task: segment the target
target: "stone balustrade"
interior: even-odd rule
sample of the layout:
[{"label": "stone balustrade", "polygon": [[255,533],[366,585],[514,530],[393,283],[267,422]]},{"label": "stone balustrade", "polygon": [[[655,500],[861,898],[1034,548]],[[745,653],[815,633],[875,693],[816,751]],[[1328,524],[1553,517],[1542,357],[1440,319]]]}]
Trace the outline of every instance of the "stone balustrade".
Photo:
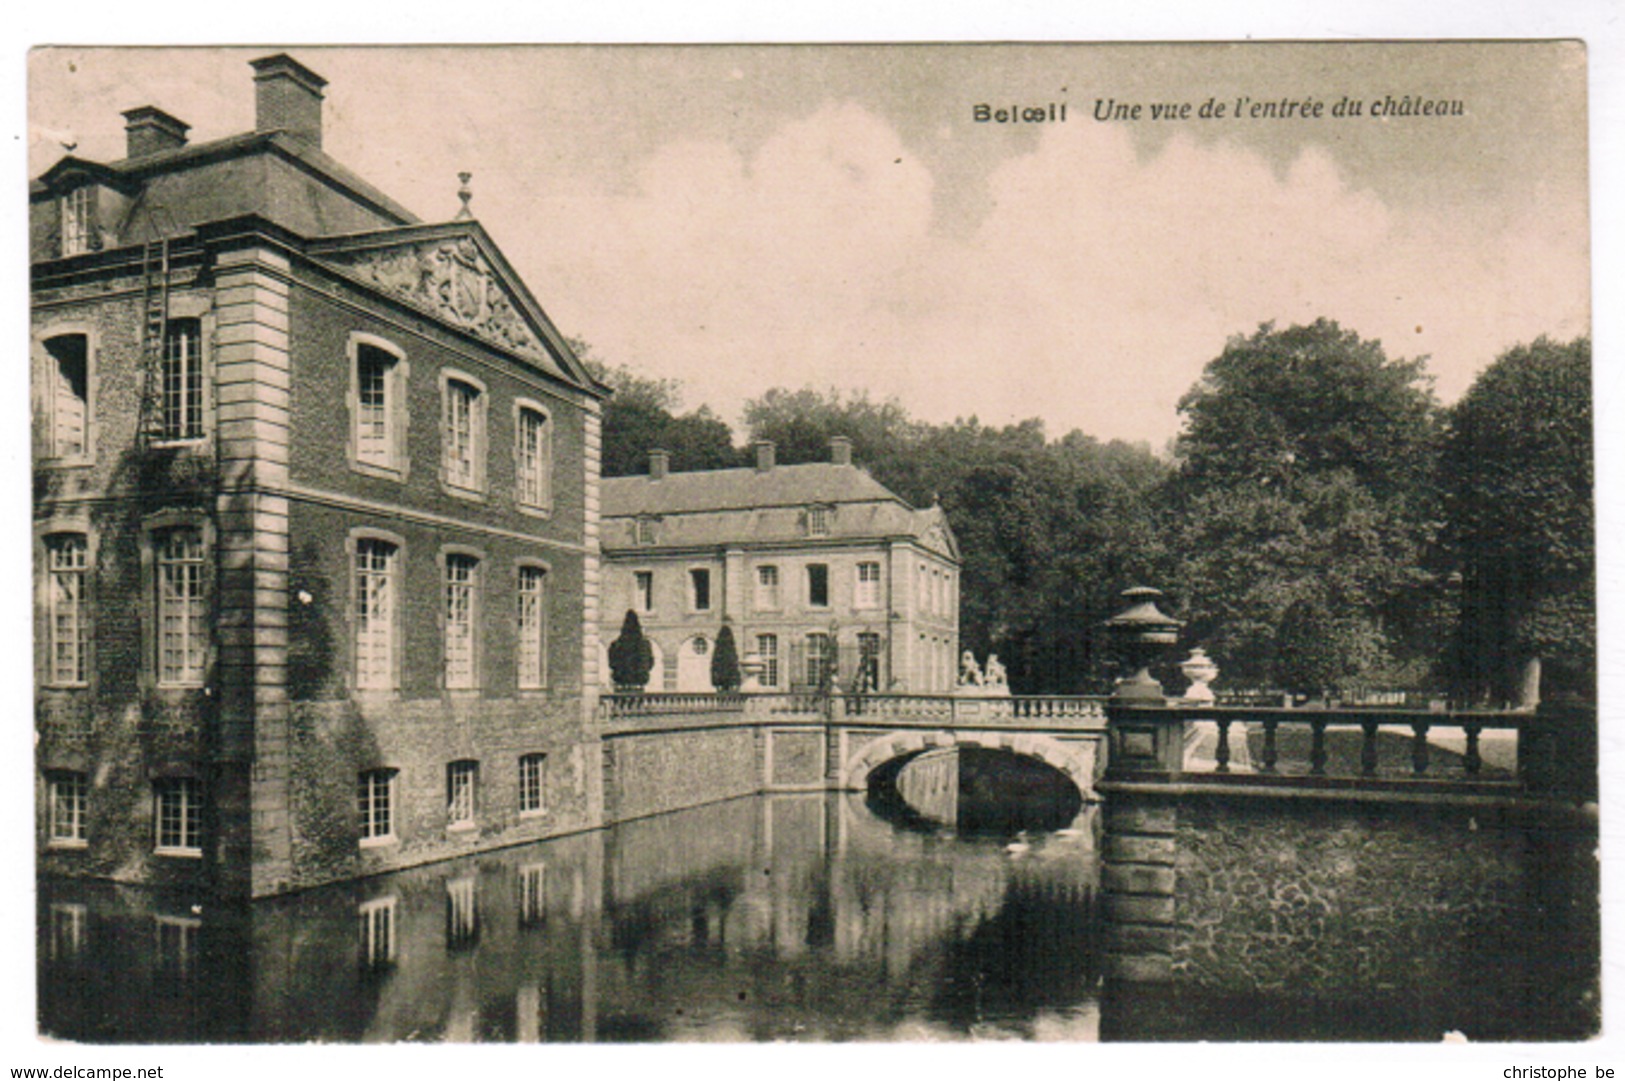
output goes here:
[{"label": "stone balustrade", "polygon": [[1508,711],[1429,711],[1353,708],[1324,708],[1147,706],[1139,704],[1112,706],[1112,770],[1125,774],[1228,775],[1232,778],[1375,781],[1514,782],[1521,776],[1520,745],[1522,732],[1533,723],[1531,714]]},{"label": "stone balustrade", "polygon": [[1105,726],[1104,698],[1083,696],[980,696],[957,694],[871,694],[855,695],[769,692],[722,694],[653,692],[603,695],[598,702],[600,721],[691,717],[697,715],[733,715],[742,724],[766,718],[826,719],[843,722],[953,725],[957,724],[1088,728],[1097,730]]}]

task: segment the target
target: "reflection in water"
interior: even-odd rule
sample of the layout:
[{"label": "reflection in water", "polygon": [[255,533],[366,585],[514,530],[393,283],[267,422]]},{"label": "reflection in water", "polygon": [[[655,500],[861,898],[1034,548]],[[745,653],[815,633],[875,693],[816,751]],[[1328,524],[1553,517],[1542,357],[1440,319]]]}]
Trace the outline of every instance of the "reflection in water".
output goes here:
[{"label": "reflection in water", "polygon": [[1026,852],[1010,855],[999,838],[965,838],[900,828],[874,816],[860,797],[818,794],[755,797],[244,906],[98,884],[41,881],[41,1026],[53,1036],[90,1041],[585,1041],[957,1038],[992,1035],[1090,1040],[1097,1024],[1094,831],[1036,838]]},{"label": "reflection in water", "polygon": [[[1595,1030],[1595,832],[1539,829],[1468,812],[1358,815],[1327,805],[1215,805],[1204,829],[1183,825],[1177,933],[1184,982],[1177,987],[1101,985],[1103,936],[1097,901],[1100,808],[1087,806],[1066,829],[1014,837],[894,824],[871,811],[865,796],[811,793],[748,798],[247,905],[221,905],[205,897],[42,878],[38,914],[41,1029],[55,1037],[96,1042],[821,1040],[1014,1038],[1087,1040],[1106,1039],[1435,1039],[1453,1029],[1476,1039],[1581,1038]],[[1253,978],[1202,984],[1202,972]]]}]

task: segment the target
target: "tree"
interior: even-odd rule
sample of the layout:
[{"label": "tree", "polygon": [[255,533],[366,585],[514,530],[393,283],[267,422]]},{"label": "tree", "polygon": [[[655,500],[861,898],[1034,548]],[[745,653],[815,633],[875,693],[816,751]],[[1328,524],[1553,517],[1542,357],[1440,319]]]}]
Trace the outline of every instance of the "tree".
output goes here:
[{"label": "tree", "polygon": [[711,660],[710,676],[713,687],[718,693],[732,693],[738,690],[741,683],[741,674],[738,653],[733,632],[730,623],[724,622],[717,637]]},{"label": "tree", "polygon": [[1175,445],[1179,465],[1164,494],[1172,527],[1168,570],[1175,595],[1182,599],[1190,637],[1210,649],[1232,685],[1263,681],[1308,693],[1375,682],[1420,682],[1434,654],[1437,578],[1424,565],[1436,532],[1437,503],[1431,475],[1437,444],[1437,411],[1422,360],[1388,360],[1378,342],[1369,342],[1325,319],[1279,331],[1267,323],[1249,338],[1233,337],[1180,404],[1187,425]]},{"label": "tree", "polygon": [[1178,405],[1187,423],[1176,444],[1181,485],[1211,490],[1248,482],[1289,487],[1295,478],[1347,469],[1359,485],[1381,499],[1412,496],[1428,489],[1432,457],[1428,452],[1436,433],[1437,409],[1423,359],[1389,360],[1379,342],[1363,340],[1329,320],[1320,319],[1309,325],[1277,330],[1267,322],[1250,338],[1233,337]]},{"label": "tree", "polygon": [[646,474],[651,449],[665,449],[671,454],[670,467],[676,471],[728,468],[742,463],[741,453],[733,447],[731,428],[704,406],[680,415],[681,387],[678,381],[645,377],[624,366],[613,366],[591,355],[591,346],[575,340],[572,345],[593,376],[615,391],[603,406],[601,461],[601,475],[608,477]]},{"label": "tree", "polygon": [[867,464],[879,463],[910,440],[914,425],[902,407],[893,399],[875,403],[864,393],[845,395],[835,388],[823,393],[810,388],[794,391],[774,387],[761,396],[746,403],[742,414],[752,440],[773,440],[778,462],[785,464],[828,461],[830,437],[844,436],[852,440],[855,461]]},{"label": "tree", "polygon": [[1007,663],[1012,684],[1030,693],[1074,693],[1099,687],[1099,666],[1087,629],[1111,613],[1125,578],[1147,579],[1161,549],[1152,493],[1165,479],[1169,467],[1145,449],[1117,442],[1102,444],[1078,431],[1052,442],[1036,418],[1002,428],[983,426],[975,417],[933,425],[912,419],[895,401],[877,402],[861,395],[775,388],[745,406],[752,437],[773,439],[784,463],[827,460],[829,437],[842,434],[853,440],[855,459],[885,486],[918,508],[939,502],[959,542],[963,564],[960,585],[960,639],[968,649],[998,653]]},{"label": "tree", "polygon": [[641,692],[648,682],[654,665],[652,646],[642,632],[640,622],[635,611],[627,610],[619,636],[609,645],[608,656],[613,683],[618,691]]},{"label": "tree", "polygon": [[1451,664],[1459,689],[1475,697],[1515,699],[1529,662],[1540,660],[1546,685],[1560,694],[1595,699],[1596,639],[1592,416],[1590,385],[1591,349],[1588,337],[1562,344],[1543,338],[1509,350],[1484,372],[1452,410],[1441,468],[1448,509],[1446,542],[1460,573],[1459,615]]}]

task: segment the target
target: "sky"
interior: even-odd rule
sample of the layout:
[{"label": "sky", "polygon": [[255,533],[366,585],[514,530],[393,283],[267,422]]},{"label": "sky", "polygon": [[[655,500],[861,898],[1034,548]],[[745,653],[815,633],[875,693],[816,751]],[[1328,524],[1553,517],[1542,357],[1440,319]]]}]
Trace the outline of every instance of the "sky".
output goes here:
[{"label": "sky", "polygon": [[[1500,349],[1543,333],[1566,338],[1587,329],[1582,77],[1563,50],[1507,48],[1465,63],[1425,48],[1243,48],[1191,51],[963,48],[906,61],[898,50],[552,50],[519,56],[334,52],[302,43],[388,39],[625,41],[1588,38],[1599,296],[1617,295],[1625,155],[1625,29],[1620,0],[1246,0],[1144,4],[954,3],[941,0],[758,2],[431,5],[401,0],[387,8],[308,1],[166,8],[81,0],[71,5],[15,4],[3,72],[13,181],[48,168],[68,131],[92,158],[122,155],[122,109],[153,102],[192,122],[195,141],[252,126],[247,60],[264,52],[34,52],[43,41],[296,41],[289,51],[328,77],[328,149],[430,221],[455,213],[456,171],[474,172],[475,210],[558,324],[608,359],[684,380],[690,406],[709,400],[726,414],[772,384],[857,387],[895,396],[926,419],[1044,417],[1050,429],[1161,442],[1177,429],[1177,400],[1231,334],[1323,313],[1384,342],[1391,355],[1429,354],[1441,398],[1453,401]],[[1231,1046],[811,1048],[738,1049],[733,1060],[786,1078],[899,1067],[951,1077],[977,1070],[1187,1072],[1219,1077],[1438,1078],[1440,1068],[1497,1077],[1511,1065],[1619,1065],[1615,1036],[1580,1048]],[[1461,97],[1470,116],[1449,121],[1085,123],[1095,99],[1409,93]],[[1612,614],[1625,583],[1625,510],[1617,494],[1619,376],[1609,358],[1621,315],[1602,303],[1598,321],[1598,527],[1605,702],[1625,688],[1625,662]],[[168,1064],[175,1076],[285,1077],[289,1067],[325,1067],[344,1049],[72,1048],[66,1059],[36,1041],[21,979],[15,1008],[0,1012],[0,1046],[84,1065]],[[969,108],[1014,94],[1017,101],[1069,103],[1069,120],[1053,127],[975,125]],[[30,972],[33,900],[16,889],[0,895],[1,948]],[[28,485],[24,389],[14,383],[14,438],[0,452],[16,507]],[[669,1075],[715,1077],[718,1059],[662,1048],[637,1062]],[[1605,736],[1603,820],[1620,821],[1625,744]],[[428,1048],[360,1052],[374,1069],[444,1073]],[[526,1049],[456,1048],[461,1067],[534,1068]],[[5,670],[13,716],[29,711],[29,651],[13,648]],[[603,1072],[600,1048],[550,1049],[543,1066]],[[3,549],[16,569],[29,563],[28,519],[18,514]],[[29,755],[9,755],[4,774],[13,795],[32,790]],[[24,335],[21,258],[13,260],[12,340]],[[12,798],[9,838],[26,844],[30,805]],[[8,626],[29,627],[29,590],[12,589]],[[1619,860],[1605,862],[1606,897],[1620,897]],[[1606,1033],[1621,1032],[1616,994],[1605,996]],[[1617,905],[1609,903],[1608,957],[1618,956]],[[22,252],[20,214],[0,222]]]},{"label": "sky", "polygon": [[[1440,400],[1452,402],[1502,350],[1544,334],[1565,340],[1589,331],[1585,49],[1575,42],[1353,44],[290,48],[294,56],[327,78],[325,149],[430,222],[454,216],[458,171],[472,172],[473,209],[561,330],[610,363],[681,382],[685,407],[707,404],[737,427],[742,403],[774,386],[832,388],[898,400],[914,416],[937,423],[973,415],[993,425],[1040,417],[1053,437],[1072,430],[1164,448],[1179,428],[1178,402],[1231,335],[1328,316],[1400,357],[1427,356]],[[80,157],[123,157],[123,109],[152,103],[190,123],[193,143],[253,128],[249,60],[270,50],[47,48],[29,56],[28,171],[37,176],[73,142]],[[1461,116],[1370,116],[1372,100],[1461,101]],[[1060,109],[1066,119],[1041,123],[977,122],[976,106]],[[1236,118],[1242,103],[1320,102],[1320,118]],[[1151,105],[1190,103],[1190,117],[1151,119]],[[1112,106],[1139,104],[1137,119],[1096,119]],[[1363,105],[1360,117],[1330,115],[1344,98]],[[1229,115],[1200,117],[1210,98]]]}]

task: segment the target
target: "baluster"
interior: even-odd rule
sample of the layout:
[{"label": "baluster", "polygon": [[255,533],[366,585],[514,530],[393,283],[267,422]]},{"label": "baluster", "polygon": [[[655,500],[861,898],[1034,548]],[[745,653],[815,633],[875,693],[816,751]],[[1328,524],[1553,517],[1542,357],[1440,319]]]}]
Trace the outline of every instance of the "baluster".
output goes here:
[{"label": "baluster", "polygon": [[1376,773],[1378,762],[1377,732],[1378,728],[1377,722],[1371,720],[1361,721],[1363,733],[1361,756],[1361,766],[1363,775],[1372,777]]},{"label": "baluster", "polygon": [[1412,761],[1414,774],[1421,775],[1426,772],[1428,764],[1428,745],[1426,736],[1430,726],[1427,722],[1416,722],[1411,725],[1414,734],[1412,744]]},{"label": "baluster", "polygon": [[1278,720],[1274,718],[1265,718],[1263,722],[1264,742],[1262,756],[1262,773],[1275,773],[1277,758],[1276,735]]},{"label": "baluster", "polygon": [[1469,776],[1475,776],[1479,774],[1482,764],[1479,748],[1480,724],[1471,723],[1464,726],[1466,735],[1466,747],[1465,770]]},{"label": "baluster", "polygon": [[1217,719],[1217,727],[1218,739],[1216,751],[1216,763],[1215,772],[1222,773],[1229,772],[1230,749],[1229,744],[1229,731],[1232,720],[1227,717]]},{"label": "baluster", "polygon": [[1315,719],[1310,721],[1312,733],[1311,766],[1310,774],[1318,776],[1324,775],[1327,761],[1327,755],[1325,743],[1326,721],[1322,719]]}]

